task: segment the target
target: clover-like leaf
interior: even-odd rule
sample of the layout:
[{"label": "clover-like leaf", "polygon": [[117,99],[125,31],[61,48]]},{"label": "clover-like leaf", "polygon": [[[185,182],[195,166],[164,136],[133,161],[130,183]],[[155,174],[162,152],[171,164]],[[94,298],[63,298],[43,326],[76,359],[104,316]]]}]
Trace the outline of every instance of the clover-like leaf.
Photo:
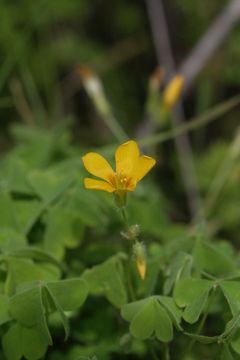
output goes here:
[{"label": "clover-like leaf", "polygon": [[167,278],[164,284],[164,294],[169,294],[177,281],[184,277],[188,277],[190,276],[193,263],[193,259],[191,255],[188,254],[183,252],[179,252],[173,259],[170,264],[168,268]]},{"label": "clover-like leaf", "polygon": [[157,339],[163,342],[168,342],[172,340],[173,334],[173,329],[171,320],[167,312],[157,299],[157,297],[151,297],[138,301],[124,305],[121,311],[121,314],[124,319],[131,322],[130,327],[130,331],[133,336],[139,339],[143,340],[155,335]]},{"label": "clover-like leaf", "polygon": [[176,304],[172,298],[168,296],[157,296],[157,298],[160,303],[167,311],[173,323],[180,332],[182,329],[180,324],[182,316],[182,310],[177,307]]},{"label": "clover-like leaf", "polygon": [[13,249],[13,250],[9,252],[9,255],[13,257],[31,259],[42,262],[48,263],[56,266],[59,268],[63,268],[62,264],[55,259],[51,254],[36,247],[25,246],[18,249]]},{"label": "clover-like leaf", "polygon": [[65,314],[57,299],[56,298],[46,284],[45,285],[42,290],[43,302],[46,303],[47,301],[48,305],[48,308],[51,308],[52,312],[57,311],[64,329],[65,333],[65,339],[66,341],[69,336],[69,333],[70,331],[68,319]]},{"label": "clover-like leaf", "polygon": [[48,340],[48,344],[52,344],[52,339],[49,331],[45,314],[45,310],[44,305],[42,299],[42,284],[38,282],[38,285],[34,287],[20,292],[10,298],[9,303],[9,309],[11,316],[15,319],[24,327],[37,327],[44,335]]},{"label": "clover-like leaf", "polygon": [[34,263],[30,260],[13,257],[8,256],[7,261],[7,267],[8,271],[7,280],[5,286],[6,292],[11,296],[16,290],[17,286],[22,283],[29,282],[37,280],[50,281],[58,280],[60,275],[59,269],[57,267],[50,264],[38,264]]},{"label": "clover-like leaf", "polygon": [[63,311],[74,311],[82,305],[86,299],[88,292],[88,286],[85,280],[76,278],[74,279],[69,279],[53,282],[48,282],[47,287],[53,295],[57,300]]},{"label": "clover-like leaf", "polygon": [[194,252],[193,256],[194,256],[195,265],[204,270],[208,272],[217,276],[228,274],[236,270],[236,266],[232,257],[231,257],[223,251],[222,251],[220,246],[215,246],[217,245],[202,240],[198,240],[195,245]]},{"label": "clover-like leaf", "polygon": [[72,248],[77,247],[80,243],[83,236],[84,226],[77,212],[61,207],[56,206],[49,211],[45,218],[46,222],[46,231],[44,237],[44,249],[55,256],[56,258],[60,259],[63,257],[65,248]]},{"label": "clover-like leaf", "polygon": [[69,333],[68,321],[63,311],[73,311],[82,305],[86,298],[88,290],[86,282],[81,279],[69,279],[65,280],[52,282],[39,282],[25,283],[20,286],[17,293],[9,299],[9,310],[12,317],[16,320],[24,327],[37,328],[48,340],[48,344],[52,344],[51,336],[48,327],[46,314],[49,312],[53,312],[57,311],[60,316],[65,332],[66,339]]},{"label": "clover-like leaf", "polygon": [[42,202],[41,202],[37,200],[17,200],[13,202],[14,206],[14,213],[16,226],[18,230],[19,231],[24,234],[27,234],[35,222],[42,212],[43,206]]},{"label": "clover-like leaf", "polygon": [[200,279],[188,278],[184,278],[176,283],[174,291],[174,298],[176,302],[179,307],[184,307],[183,317],[188,323],[193,323],[197,321],[205,306],[211,289],[214,283],[208,280]]},{"label": "clover-like leaf", "polygon": [[35,327],[29,328],[24,327],[17,323],[12,326],[4,336],[2,340],[3,348],[7,360],[19,360],[23,357],[29,360],[35,360],[39,359],[43,357],[46,351],[49,344],[45,336],[39,329]]},{"label": "clover-like leaf", "polygon": [[220,284],[220,286],[227,301],[230,307],[233,316],[238,314],[240,311],[240,287],[239,282],[235,281],[221,281]]},{"label": "clover-like leaf", "polygon": [[95,294],[104,294],[111,303],[113,303],[116,307],[120,307],[127,302],[127,294],[124,282],[122,260],[125,260],[125,255],[121,253],[110,258],[103,263],[85,271],[81,277],[86,280],[89,285],[89,289],[90,293]]},{"label": "clover-like leaf", "polygon": [[67,189],[72,181],[72,177],[70,177],[68,173],[59,174],[52,171],[45,171],[45,172],[38,170],[33,170],[29,175],[28,179],[31,186],[35,191],[37,195],[39,195],[41,199],[48,202],[54,199],[66,189]]}]

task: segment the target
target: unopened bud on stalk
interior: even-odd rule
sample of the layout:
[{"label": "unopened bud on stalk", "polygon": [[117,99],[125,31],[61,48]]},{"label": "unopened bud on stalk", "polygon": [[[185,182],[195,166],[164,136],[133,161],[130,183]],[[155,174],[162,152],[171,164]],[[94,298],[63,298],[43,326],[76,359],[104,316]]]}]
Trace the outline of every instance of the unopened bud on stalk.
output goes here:
[{"label": "unopened bud on stalk", "polygon": [[83,84],[84,87],[87,93],[94,103],[96,108],[99,112],[101,114],[105,116],[110,110],[109,105],[106,99],[101,81],[97,75],[90,67],[82,65],[78,65],[76,69],[77,72],[81,77]]},{"label": "unopened bud on stalk", "polygon": [[140,276],[143,281],[145,278],[146,271],[147,265],[146,251],[144,243],[136,242],[133,247],[133,251],[135,259],[137,269]]},{"label": "unopened bud on stalk", "polygon": [[101,92],[102,90],[102,86],[98,78],[94,72],[90,67],[83,65],[78,65],[76,68],[77,73],[79,74],[82,80],[84,86],[89,94],[93,95],[95,93]]},{"label": "unopened bud on stalk", "polygon": [[181,94],[183,87],[184,83],[184,79],[183,76],[180,75],[176,75],[170,82],[167,86],[163,93],[163,106],[168,109],[172,108],[175,104],[179,98]]}]

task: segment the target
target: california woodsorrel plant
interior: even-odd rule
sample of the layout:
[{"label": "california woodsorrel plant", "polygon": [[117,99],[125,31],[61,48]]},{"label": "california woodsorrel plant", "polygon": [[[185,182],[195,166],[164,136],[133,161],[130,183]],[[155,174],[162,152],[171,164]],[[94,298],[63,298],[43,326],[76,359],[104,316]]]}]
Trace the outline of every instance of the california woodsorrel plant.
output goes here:
[{"label": "california woodsorrel plant", "polygon": [[0,6],[0,360],[240,360],[240,135],[239,116],[240,94],[239,42],[240,0],[113,0],[1,0]]},{"label": "california woodsorrel plant", "polygon": [[[150,174],[144,181],[139,182],[153,167],[152,176],[159,170],[152,157],[141,155],[137,142],[130,140],[117,147],[115,154],[115,170],[100,153],[89,152],[79,160],[79,150],[69,144],[66,130],[51,133],[37,128],[14,127],[16,146],[1,160],[0,175],[0,232],[1,270],[0,316],[2,349],[1,357],[8,360],[61,359],[151,359],[235,359],[240,352],[240,338],[239,325],[240,309],[239,256],[228,241],[217,241],[206,221],[191,226],[171,223],[167,215],[169,205],[152,181]],[[112,149],[102,147],[101,152],[112,161]],[[85,167],[95,178],[87,178]]]},{"label": "california woodsorrel plant", "polygon": [[[139,224],[129,225],[126,211],[127,203],[127,193],[134,191],[138,183],[151,169],[155,165],[156,161],[152,158],[144,155],[140,155],[140,151],[136,142],[132,140],[125,143],[119,146],[115,154],[116,168],[115,172],[107,161],[100,155],[96,153],[88,153],[83,158],[83,162],[86,169],[93,175],[104,180],[97,180],[89,178],[84,178],[84,184],[86,189],[102,190],[108,192],[113,193],[116,205],[121,213],[125,227],[122,233],[123,237],[129,242],[128,248],[130,249],[129,254],[129,261],[131,261],[131,255],[133,252],[140,277],[144,280],[146,269],[146,257],[144,244],[138,241],[139,229]],[[131,288],[132,297],[136,298],[133,294],[133,289]]]}]

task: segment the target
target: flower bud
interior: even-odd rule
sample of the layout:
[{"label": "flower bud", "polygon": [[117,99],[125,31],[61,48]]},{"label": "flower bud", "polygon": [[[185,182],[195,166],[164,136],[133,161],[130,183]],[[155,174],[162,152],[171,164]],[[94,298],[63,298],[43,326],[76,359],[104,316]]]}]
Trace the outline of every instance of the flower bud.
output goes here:
[{"label": "flower bud", "polygon": [[181,94],[183,88],[184,80],[183,76],[179,75],[176,75],[170,82],[167,86],[163,93],[163,106],[169,109],[173,107],[179,98]]},{"label": "flower bud", "polygon": [[103,91],[101,83],[99,79],[92,69],[90,67],[82,65],[78,65],[76,68],[77,73],[80,75],[87,92],[90,96],[94,96],[97,95]]},{"label": "flower bud", "polygon": [[93,102],[98,112],[103,116],[107,116],[111,110],[110,111],[110,106],[106,98],[102,84],[98,76],[97,75],[90,67],[82,65],[78,65],[76,68],[77,73],[79,74],[82,80],[83,85],[88,95],[91,99]]},{"label": "flower bud", "polygon": [[137,270],[142,280],[144,280],[146,272],[147,264],[146,251],[144,243],[136,242],[133,247],[133,249]]}]

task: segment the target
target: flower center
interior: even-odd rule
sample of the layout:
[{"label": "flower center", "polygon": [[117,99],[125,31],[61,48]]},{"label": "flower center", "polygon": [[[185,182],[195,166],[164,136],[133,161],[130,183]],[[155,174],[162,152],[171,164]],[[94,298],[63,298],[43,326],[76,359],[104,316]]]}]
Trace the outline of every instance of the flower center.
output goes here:
[{"label": "flower center", "polygon": [[121,173],[114,173],[114,175],[112,175],[109,177],[109,181],[111,184],[116,190],[117,191],[127,191],[128,188],[131,182],[131,178],[127,177],[125,174]]}]

